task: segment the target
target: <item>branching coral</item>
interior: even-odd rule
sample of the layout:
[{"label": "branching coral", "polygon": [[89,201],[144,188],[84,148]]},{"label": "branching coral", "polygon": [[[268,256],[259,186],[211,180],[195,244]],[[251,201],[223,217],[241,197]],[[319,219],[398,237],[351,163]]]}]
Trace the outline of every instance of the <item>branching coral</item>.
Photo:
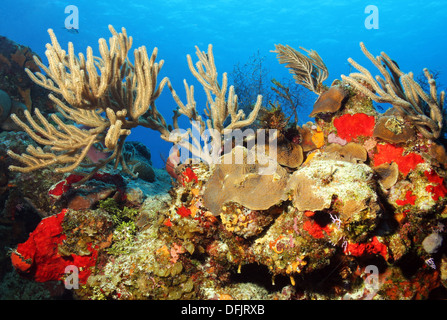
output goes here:
[{"label": "branching coral", "polygon": [[[29,112],[25,110],[25,115],[30,125],[26,124],[13,114],[11,118],[31,136],[39,144],[50,147],[49,151],[30,145],[27,149],[28,154],[19,155],[8,150],[10,156],[23,163],[26,167],[10,166],[11,170],[28,172],[54,164],[62,165],[54,170],[58,172],[71,172],[79,166],[93,166],[94,170],[89,173],[86,178],[91,176],[97,171],[111,161],[115,161],[115,168],[120,163],[129,172],[121,154],[124,142],[132,128],[140,125],[159,131],[164,139],[169,136],[169,130],[163,117],[157,110],[154,103],[161,93],[168,79],[164,78],[157,86],[157,78],[163,64],[163,60],[156,64],[157,48],[153,49],[150,59],[144,46],[134,50],[134,65],[129,61],[128,54],[132,44],[132,37],[127,36],[126,30],[122,27],[122,33],[117,33],[113,27],[109,26],[112,36],[109,40],[109,47],[105,39],[99,39],[99,50],[102,58],[93,56],[93,49],[88,46],[86,58],[81,52],[77,58],[74,52],[73,44],[69,43],[67,52],[61,48],[53,31],[48,29],[52,43],[47,45],[46,55],[50,64],[47,68],[36,56],[35,61],[47,75],[40,73],[33,74],[28,68],[26,71],[33,81],[56,94],[60,94],[69,105],[52,94],[48,97],[55,102],[64,118],[75,122],[75,124],[68,124],[55,114],[51,115],[52,123],[45,118],[37,108],[35,114],[40,123],[34,120]],[[103,143],[106,147],[105,151],[113,151],[109,157],[94,165],[85,165],[83,161],[91,147],[97,143]]]},{"label": "branching coral", "polygon": [[299,47],[309,55],[307,56],[287,45],[286,46],[278,44],[273,52],[277,53],[277,58],[281,64],[286,64],[286,67],[289,68],[296,82],[302,85],[308,89],[318,94],[321,94],[323,88],[322,83],[328,76],[328,70],[322,59],[316,51],[312,50],[307,50],[301,47]]},{"label": "branching coral", "polygon": [[[247,126],[251,124],[255,121],[261,106],[262,100],[262,96],[258,95],[256,103],[248,117],[247,118],[242,109],[238,109],[238,99],[233,86],[228,87],[227,73],[223,73],[222,78],[222,84],[220,85],[217,78],[218,74],[215,64],[212,49],[212,45],[209,45],[207,53],[201,51],[196,46],[196,54],[199,60],[194,66],[191,56],[187,55],[188,66],[191,72],[204,88],[207,98],[207,107],[204,111],[207,119],[205,120],[200,116],[196,108],[196,102],[194,96],[194,87],[187,84],[186,79],[184,82],[187,98],[187,104],[185,105],[178,96],[176,92],[168,82],[168,86],[179,108],[175,113],[178,115],[183,114],[189,118],[193,126],[201,136],[208,129],[211,139],[211,148],[206,140],[203,148],[191,130],[182,133],[177,130],[171,131],[170,141],[176,143],[190,151],[193,155],[197,156],[206,162],[210,164],[216,161],[221,144],[222,135],[231,130],[239,129]],[[178,129],[177,121],[174,121],[174,128]],[[230,123],[226,124],[227,117],[230,117]]]},{"label": "branching coral", "polygon": [[438,97],[436,83],[432,75],[424,68],[424,73],[430,86],[430,92],[426,93],[421,87],[413,78],[413,72],[406,74],[402,72],[394,61],[389,58],[383,51],[380,56],[374,57],[366,48],[363,43],[360,43],[361,49],[365,55],[378,69],[384,78],[377,76],[374,78],[369,71],[350,58],[347,60],[361,73],[352,73],[348,76],[341,75],[342,79],[361,92],[376,102],[381,103],[390,103],[411,121],[426,138],[433,139],[439,138],[443,124],[443,118],[442,109],[444,104],[445,94],[443,90]]},{"label": "branching coral", "polygon": [[[49,62],[48,68],[35,56],[35,63],[44,70],[46,75],[38,72],[34,74],[28,69],[25,70],[34,82],[58,95],[62,95],[63,101],[52,94],[48,95],[65,119],[75,123],[71,125],[56,114],[51,115],[51,122],[45,118],[39,110],[35,110],[36,121],[28,111],[24,112],[28,125],[12,114],[12,119],[22,128],[40,145],[49,146],[49,150],[40,147],[28,146],[26,154],[19,155],[10,150],[8,154],[13,158],[23,163],[24,167],[10,166],[10,170],[28,172],[54,164],[58,165],[56,172],[71,172],[80,167],[93,167],[83,181],[90,177],[107,164],[114,161],[115,169],[120,164],[124,170],[133,175],[127,166],[122,153],[124,141],[134,127],[143,126],[159,131],[163,140],[179,144],[209,163],[214,159],[209,152],[217,155],[220,150],[222,135],[227,130],[238,129],[254,123],[261,106],[262,96],[259,95],[255,106],[247,119],[242,110],[238,110],[237,96],[232,85],[228,88],[227,74],[223,74],[222,86],[218,84],[211,44],[207,53],[197,50],[198,61],[194,67],[191,57],[187,56],[190,70],[204,88],[208,99],[208,105],[205,111],[207,118],[205,122],[196,110],[193,86],[189,87],[185,81],[188,102],[185,106],[176,94],[167,77],[156,82],[164,61],[155,62],[158,51],[156,47],[149,58],[145,46],[134,50],[134,64],[129,60],[128,53],[132,44],[132,37],[127,36],[126,30],[122,27],[122,33],[117,33],[113,27],[109,26],[112,36],[109,40],[109,46],[105,39],[99,39],[99,51],[102,57],[94,57],[92,48],[88,46],[86,57],[81,53],[76,57],[72,42],[68,46],[68,53],[61,48],[53,31],[49,29],[51,44],[47,44],[46,56]],[[178,130],[178,117],[183,114],[189,118],[194,129],[202,135],[207,127],[212,142],[216,142],[218,146],[211,150],[206,142],[204,147],[189,129],[186,133],[171,128],[156,108],[155,101],[160,95],[165,85],[168,85],[179,108],[174,112],[173,127]],[[111,151],[111,155],[97,163],[91,164],[83,163],[88,151],[96,144],[103,144],[105,148],[103,152]],[[225,122],[229,116],[231,120],[229,124]]]}]

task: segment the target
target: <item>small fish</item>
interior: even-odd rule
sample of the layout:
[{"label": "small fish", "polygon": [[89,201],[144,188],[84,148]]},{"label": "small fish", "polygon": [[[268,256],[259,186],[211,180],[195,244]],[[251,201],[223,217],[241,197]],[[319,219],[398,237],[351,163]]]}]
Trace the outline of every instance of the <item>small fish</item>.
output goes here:
[{"label": "small fish", "polygon": [[178,175],[175,170],[176,168],[180,163],[180,153],[178,145],[174,145],[166,162],[165,167],[170,176],[177,180],[178,176]]},{"label": "small fish", "polygon": [[[400,69],[399,66],[396,61],[395,61],[391,59],[390,59],[393,64],[399,69]],[[386,64],[382,64],[382,65],[385,69],[387,66]]]},{"label": "small fish", "polygon": [[352,64],[348,63],[346,63],[349,67],[349,73],[352,73],[353,68]]},{"label": "small fish", "polygon": [[77,29],[73,27],[62,27],[62,28],[67,30],[68,32],[73,34],[77,34],[79,33],[79,29]]},{"label": "small fish", "polygon": [[106,159],[112,154],[109,152],[104,152],[93,146],[91,146],[87,153],[87,157],[94,163],[98,163],[102,160]]}]

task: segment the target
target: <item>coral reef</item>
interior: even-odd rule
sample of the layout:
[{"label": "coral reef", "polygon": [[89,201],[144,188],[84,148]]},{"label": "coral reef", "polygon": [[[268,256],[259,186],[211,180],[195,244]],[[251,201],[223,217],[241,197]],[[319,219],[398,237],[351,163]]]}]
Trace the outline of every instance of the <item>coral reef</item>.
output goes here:
[{"label": "coral reef", "polygon": [[[255,121],[261,106],[262,100],[262,96],[258,94],[256,102],[247,118],[243,110],[238,108],[238,101],[234,86],[228,86],[227,72],[222,74],[222,82],[220,85],[217,78],[218,74],[214,61],[212,49],[212,45],[210,44],[206,53],[201,51],[196,46],[196,54],[199,60],[194,67],[190,54],[187,57],[188,65],[191,72],[203,87],[205,91],[207,99],[207,106],[204,110],[206,118],[202,118],[196,108],[196,102],[194,96],[194,87],[187,84],[185,79],[184,84],[187,97],[187,105],[183,103],[170,83],[167,84],[171,91],[171,93],[179,108],[174,111],[174,126],[175,130],[172,131],[168,140],[189,151],[194,156],[207,163],[208,165],[213,166],[217,161],[223,140],[228,139],[227,135],[231,135],[233,130],[237,130],[250,125]],[[188,117],[192,127],[185,132],[179,128],[177,118],[180,114]],[[205,143],[202,145],[198,138],[203,139]],[[225,122],[230,119],[229,123]],[[194,133],[192,129],[196,129]]]},{"label": "coral reef", "polygon": [[146,181],[151,182],[155,182],[155,172],[152,166],[151,158],[151,154],[149,150],[145,145],[140,142],[132,141],[124,143],[123,156],[126,162],[133,174]]},{"label": "coral reef", "polygon": [[[253,153],[242,147],[235,147],[231,153],[223,156],[220,164],[218,164],[212,175],[204,186],[205,190],[203,195],[204,205],[216,215],[219,215],[223,205],[229,201],[238,203],[252,210],[266,210],[275,204],[287,198],[285,191],[288,176],[285,169],[276,164],[275,174],[259,174],[263,167],[267,167],[257,162],[251,165],[248,159],[250,156],[255,157]],[[242,162],[236,162],[235,160],[238,153],[242,154]],[[264,197],[256,197],[255,195],[266,192]]]},{"label": "coral reef", "polygon": [[[52,29],[48,30],[52,43],[47,45],[46,53],[49,63],[48,68],[35,56],[34,61],[47,75],[38,72],[34,73],[29,68],[25,69],[31,79],[39,85],[63,97],[69,106],[52,94],[48,96],[58,107],[59,111],[65,119],[72,121],[76,124],[65,124],[57,114],[52,114],[50,122],[44,117],[39,109],[34,110],[40,124],[33,119],[29,111],[24,112],[29,125],[20,120],[15,114],[11,118],[40,145],[50,146],[50,151],[31,145],[27,147],[27,153],[17,154],[12,151],[8,152],[9,156],[23,163],[25,167],[11,166],[11,170],[28,172],[56,164],[55,172],[72,172],[82,164],[87,167],[94,167],[92,171],[85,173],[85,181],[110,162],[115,162],[115,169],[120,163],[124,171],[133,174],[128,168],[121,153],[126,138],[134,127],[141,125],[158,130],[164,135],[168,135],[168,128],[163,118],[158,112],[154,103],[168,80],[164,78],[157,88],[157,76],[164,62],[156,63],[157,47],[153,52],[150,59],[144,46],[134,50],[135,64],[131,64],[128,59],[128,53],[132,44],[132,38],[128,37],[125,28],[119,34],[109,25],[112,35],[109,48],[105,39],[99,39],[99,47],[101,58],[93,56],[92,48],[88,47],[86,57],[82,54],[75,56],[73,44],[69,43],[68,53],[61,48]],[[91,148],[99,144],[104,145],[106,152],[112,152],[109,156],[91,165],[82,162]]]},{"label": "coral reef", "polygon": [[[187,58],[191,72],[205,89],[208,103],[204,119],[197,111],[193,88],[185,82],[188,103],[184,106],[169,82],[165,80],[178,106],[174,113],[174,128],[164,127],[166,140],[178,143],[166,164],[167,170],[145,168],[135,177],[143,162],[150,166],[150,153],[138,143],[123,143],[128,132],[147,111],[151,120],[161,122],[153,103],[163,85],[152,92],[152,101],[138,117],[122,121],[128,116],[117,109],[107,112],[107,123],[102,132],[80,128],[78,134],[93,133],[95,137],[111,135],[109,142],[121,144],[118,149],[108,147],[98,152],[119,151],[120,155],[105,155],[106,159],[122,157],[132,175],[104,166],[85,177],[72,172],[55,171],[47,163],[38,170],[5,170],[18,157],[2,155],[3,184],[14,183],[14,188],[4,192],[5,209],[1,212],[0,225],[11,231],[20,215],[35,213],[33,223],[19,230],[22,236],[7,240],[12,248],[8,258],[17,273],[36,282],[61,282],[74,276],[64,270],[68,266],[76,267],[79,287],[68,289],[76,299],[432,299],[435,291],[445,297],[447,286],[446,242],[447,196],[445,150],[437,139],[442,129],[443,92],[438,99],[433,78],[427,75],[431,92],[424,93],[384,54],[376,60],[361,46],[385,78],[375,81],[366,69],[354,64],[361,72],[335,81],[329,89],[321,83],[327,78],[327,70],[320,56],[315,51],[307,51],[308,57],[287,46],[277,45],[279,60],[292,70],[296,81],[319,95],[312,112],[316,122],[290,128],[276,108],[262,120],[263,129],[277,129],[277,146],[268,148],[265,138],[248,144],[247,138],[239,144],[226,141],[225,129],[242,129],[254,123],[261,105],[261,97],[248,117],[238,110],[236,96],[225,75],[219,85],[211,45],[206,53],[197,49],[198,62],[194,67],[191,57]],[[111,49],[101,40],[101,77],[97,73],[96,83],[74,88],[73,77],[57,86],[42,76],[33,79],[54,91],[71,95],[66,98],[71,107],[58,104],[66,114],[81,110],[86,100],[101,103],[100,91],[106,90],[107,62],[110,54],[125,58],[131,41],[124,31],[119,36],[112,28]],[[211,140],[219,144],[217,149],[193,139],[192,131],[177,132],[179,114],[185,115],[200,134],[209,128]],[[35,126],[29,112],[27,117],[31,124],[22,126],[34,140],[40,134],[62,138],[62,133],[36,112],[44,127]],[[1,145],[18,155],[31,141],[23,132],[2,135]],[[92,55],[76,60],[71,46],[65,66],[73,69],[73,74],[86,67],[92,72]],[[373,108],[372,100],[395,103],[391,111],[381,114]],[[180,160],[179,147],[185,148],[202,161]],[[135,75],[145,51],[140,48],[135,57]],[[150,62],[154,72],[149,78],[155,80],[158,70],[153,53]],[[128,113],[140,102],[126,100]],[[67,133],[74,128],[53,118]],[[54,35],[50,32],[55,52],[60,52]],[[90,158],[93,163],[104,155],[97,153]],[[13,279],[10,265],[7,279]],[[47,152],[44,159],[55,160]],[[428,105],[421,107],[421,98]],[[149,86],[156,89],[155,81]]]},{"label": "coral reef", "polygon": [[[375,58],[366,48],[363,43],[359,43],[363,52],[379,70],[385,79],[378,76],[374,78],[369,71],[350,58],[348,61],[361,73],[351,73],[348,77],[341,75],[342,79],[376,102],[391,103],[395,109],[405,117],[412,121],[414,126],[427,138],[439,138],[442,130],[443,122],[442,108],[444,103],[445,95],[443,91],[438,96],[436,82],[433,78],[428,69],[424,69],[425,76],[430,86],[430,93],[424,92],[420,85],[414,80],[411,72],[406,74],[400,70],[395,62],[382,52],[381,55]],[[368,88],[365,84],[369,85],[372,89]]]},{"label": "coral reef", "polygon": [[[62,49],[52,29],[48,30],[52,43],[47,45],[46,55],[50,66],[45,66],[37,56],[33,57],[35,62],[47,75],[25,68],[26,72],[35,83],[51,91],[49,97],[56,105],[62,117],[74,124],[65,123],[58,114],[52,114],[50,122],[37,107],[34,111],[37,122],[28,110],[23,111],[28,125],[13,113],[10,118],[29,135],[38,144],[49,148],[31,145],[20,155],[8,149],[8,155],[26,166],[11,165],[10,170],[26,173],[46,167],[56,165],[55,172],[65,173],[72,172],[81,167],[94,169],[78,173],[86,177],[79,182],[84,182],[109,163],[114,163],[115,170],[120,164],[123,171],[136,178],[133,169],[129,168],[122,152],[125,140],[134,127],[143,126],[160,132],[162,139],[179,145],[189,150],[194,155],[212,165],[219,150],[224,134],[230,130],[242,128],[254,123],[261,106],[262,96],[258,95],[257,102],[246,120],[244,111],[239,108],[233,85],[229,87],[227,96],[227,76],[224,72],[221,86],[217,80],[217,73],[211,44],[208,48],[208,53],[202,52],[196,47],[199,60],[195,68],[189,54],[187,57],[189,68],[205,90],[208,99],[209,107],[205,109],[206,121],[197,112],[194,97],[194,87],[185,83],[188,103],[184,106],[166,76],[157,84],[157,77],[165,61],[155,62],[159,50],[155,47],[150,58],[144,45],[134,51],[134,65],[129,61],[128,53],[132,45],[132,37],[128,36],[124,27],[120,34],[109,24],[109,29],[112,34],[108,47],[106,39],[99,39],[99,50],[102,57],[94,57],[92,48],[88,46],[86,56],[81,53],[76,57],[71,41],[66,52]],[[173,116],[173,125],[168,125],[156,107],[155,102],[167,84],[178,107]],[[181,114],[187,116],[202,138],[207,126],[211,136],[210,147],[207,142],[203,148],[191,131],[179,132],[178,118]],[[105,155],[92,163],[85,163],[85,158],[98,146]],[[139,166],[144,174],[151,176],[149,168]],[[229,116],[231,121],[228,125],[224,123]],[[53,94],[62,95],[63,101]],[[189,136],[194,141],[189,143]]]}]

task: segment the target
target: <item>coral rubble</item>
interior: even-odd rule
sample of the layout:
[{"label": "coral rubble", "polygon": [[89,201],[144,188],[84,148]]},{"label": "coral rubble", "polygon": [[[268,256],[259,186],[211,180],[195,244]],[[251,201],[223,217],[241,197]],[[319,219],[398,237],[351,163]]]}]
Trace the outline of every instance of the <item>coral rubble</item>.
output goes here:
[{"label": "coral rubble", "polygon": [[[431,87],[431,93],[422,93],[410,76],[400,71],[385,54],[377,61],[370,57],[386,78],[375,82],[364,67],[353,65],[363,73],[344,77],[328,88],[321,83],[327,78],[327,70],[320,56],[314,51],[307,51],[308,57],[287,46],[278,45],[276,49],[281,63],[286,63],[299,83],[319,94],[312,115],[316,121],[288,131],[283,126],[276,147],[265,148],[266,141],[236,144],[230,149],[208,150],[197,141],[188,142],[192,132],[165,139],[186,148],[201,161],[179,161],[177,152],[167,162],[168,172],[152,168],[149,151],[137,143],[126,144],[118,137],[129,134],[120,129],[126,122],[128,130],[142,120],[134,116],[132,125],[120,111],[107,112],[108,120],[96,118],[100,122],[108,121],[109,132],[115,130],[113,147],[109,146],[104,152],[115,150],[113,157],[133,172],[119,171],[101,162],[86,178],[68,170],[51,171],[57,161],[76,163],[76,159],[55,158],[50,153],[38,152],[45,166],[17,152],[23,152],[30,140],[16,141],[12,135],[3,135],[1,142],[14,159],[1,157],[5,183],[16,184],[3,196],[5,206],[0,218],[1,225],[14,225],[14,217],[24,211],[36,212],[43,220],[34,224],[28,239],[17,240],[10,256],[15,272],[36,282],[73,280],[73,273],[66,272],[67,265],[76,268],[79,286],[71,289],[75,298],[88,299],[428,299],[436,288],[445,294],[447,286],[447,254],[445,244],[447,201],[445,150],[439,138],[443,129],[441,115],[444,93],[438,99],[433,78],[426,74]],[[183,105],[169,82],[164,79],[178,105],[174,120],[181,114],[186,115],[202,134],[205,128],[216,129],[211,138],[220,143],[225,140],[224,129],[241,129],[253,123],[261,104],[261,97],[248,118],[237,110],[237,99],[231,86],[226,99],[227,79],[224,74],[222,86],[217,83],[217,74],[210,45],[208,54],[197,50],[199,61],[195,68],[188,55],[190,70],[204,87],[208,98],[207,120],[197,114],[192,88],[185,83],[189,104]],[[67,112],[78,108],[76,98],[86,98],[65,87],[76,84],[65,81],[58,89],[44,77],[30,76],[53,91],[62,90],[71,106],[57,105]],[[36,132],[59,139],[65,137],[36,112],[47,131],[36,125],[28,111],[27,117],[32,126],[20,125],[35,141],[40,139]],[[107,91],[107,46],[102,42],[103,68],[93,91],[88,90],[88,81],[83,81],[84,89],[94,96],[98,90]],[[381,114],[374,109],[372,101],[396,103],[392,111]],[[15,159],[28,163],[33,170],[6,171]],[[164,125],[161,134],[169,132],[152,103],[147,117]],[[124,31],[119,35],[111,28],[115,40],[130,41]],[[108,131],[101,127],[86,147],[90,148],[97,137]],[[149,63],[155,68],[149,78],[155,79],[159,70],[154,65],[154,53]],[[80,135],[93,132],[72,128],[65,128]],[[419,95],[429,104],[423,108],[417,103]],[[93,163],[102,157],[112,159],[110,155],[95,154]],[[127,108],[138,113],[137,102]],[[157,98],[161,88],[153,92],[152,102]],[[58,46],[55,35],[51,33],[53,46]],[[62,128],[64,124],[59,118],[53,118]],[[379,95],[372,94],[371,85]],[[80,59],[78,67],[85,67]]]}]

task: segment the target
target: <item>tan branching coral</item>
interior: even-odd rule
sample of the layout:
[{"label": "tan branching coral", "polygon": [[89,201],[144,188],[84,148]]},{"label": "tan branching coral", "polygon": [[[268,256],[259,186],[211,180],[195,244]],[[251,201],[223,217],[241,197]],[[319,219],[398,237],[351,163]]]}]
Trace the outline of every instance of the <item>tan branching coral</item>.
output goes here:
[{"label": "tan branching coral", "polygon": [[[35,56],[34,61],[45,73],[26,71],[33,81],[52,92],[49,97],[56,105],[64,118],[76,124],[69,124],[57,115],[51,115],[52,122],[48,121],[39,110],[35,111],[36,122],[29,112],[25,112],[28,125],[13,114],[12,119],[21,127],[39,144],[47,146],[47,149],[38,147],[29,146],[26,154],[19,155],[9,150],[9,156],[23,163],[25,167],[11,166],[11,170],[27,172],[55,164],[59,165],[55,172],[70,172],[81,166],[95,168],[84,178],[87,179],[106,164],[114,161],[116,168],[120,163],[123,169],[132,175],[121,153],[126,138],[134,127],[143,126],[159,131],[162,139],[181,145],[206,162],[211,164],[220,151],[222,136],[226,130],[240,129],[254,122],[261,106],[262,96],[259,96],[253,110],[247,118],[242,110],[238,110],[237,97],[233,86],[229,86],[226,73],[222,76],[222,85],[218,83],[216,70],[211,44],[208,49],[208,53],[202,52],[196,47],[199,60],[194,67],[191,57],[187,56],[190,70],[202,85],[208,98],[205,121],[197,112],[194,97],[194,87],[185,83],[188,103],[184,105],[176,94],[167,77],[158,82],[158,76],[164,61],[155,62],[158,51],[156,47],[149,58],[145,46],[134,50],[134,64],[129,60],[128,55],[132,45],[132,37],[127,36],[125,28],[119,34],[113,27],[109,26],[112,36],[108,42],[104,39],[99,39],[99,50],[101,57],[94,57],[92,48],[88,46],[86,55],[75,55],[73,44],[69,43],[67,52],[61,48],[53,31],[49,29],[51,44],[47,44],[46,55],[50,64],[46,66]],[[173,96],[179,107],[173,114],[173,129],[179,129],[178,118],[182,114],[189,118],[194,129],[202,135],[207,128],[211,141],[218,144],[213,150],[208,143],[203,144],[191,131],[172,130],[155,106],[155,101],[160,95],[165,85],[169,86]],[[105,145],[103,152],[111,152],[111,155],[95,164],[85,164],[84,160],[90,150],[97,142]],[[60,95],[63,99],[58,98],[54,94]],[[231,121],[226,123],[228,117]]]},{"label": "tan branching coral", "polygon": [[389,58],[383,51],[380,56],[374,57],[366,48],[363,43],[360,43],[361,49],[365,55],[378,69],[384,78],[377,76],[374,78],[369,71],[350,58],[347,60],[361,73],[352,73],[348,76],[342,75],[343,80],[376,102],[381,103],[390,103],[408,118],[412,121],[421,134],[430,139],[435,139],[439,137],[442,129],[443,121],[442,109],[444,104],[445,94],[443,90],[438,97],[436,83],[433,77],[426,68],[424,73],[430,86],[430,92],[426,93],[421,87],[413,78],[412,72],[406,74],[402,72],[394,61]]},{"label": "tan branching coral", "polygon": [[[168,82],[172,95],[178,106],[177,115],[182,114],[188,117],[201,136],[207,128],[215,145],[213,151],[206,142],[203,148],[197,138],[190,130],[182,134],[175,131],[171,132],[170,141],[176,143],[186,148],[194,155],[209,163],[215,162],[215,158],[220,148],[222,136],[226,131],[240,129],[250,125],[255,121],[261,106],[262,100],[262,96],[258,95],[257,100],[251,112],[247,118],[242,109],[238,109],[238,99],[233,86],[228,86],[227,72],[222,74],[222,84],[218,83],[218,73],[215,64],[212,49],[212,45],[209,45],[206,53],[201,51],[196,45],[196,54],[199,60],[194,66],[191,56],[187,55],[188,66],[191,72],[203,87],[207,97],[207,107],[204,111],[206,116],[205,120],[200,116],[196,108],[196,102],[194,96],[194,86],[189,86],[185,79],[184,84],[187,97],[187,105],[183,103],[172,86]],[[175,120],[173,128],[178,129],[178,126]],[[226,121],[229,116],[230,121],[227,125]],[[215,154],[213,158],[210,153]]]},{"label": "tan branching coral", "polygon": [[306,52],[307,56],[287,45],[286,46],[279,44],[275,46],[276,50],[272,52],[277,53],[277,58],[281,64],[286,64],[287,67],[297,83],[318,94],[322,92],[323,87],[322,82],[328,78],[328,70],[322,59],[316,51],[312,50],[307,50],[301,47],[299,48]]},{"label": "tan branching coral", "polygon": [[37,143],[47,146],[49,150],[28,146],[26,154],[19,155],[8,150],[10,156],[23,163],[26,167],[10,166],[11,170],[27,172],[54,164],[62,165],[54,170],[58,172],[69,172],[81,165],[89,150],[96,143],[105,144],[105,151],[113,151],[110,156],[96,164],[89,165],[95,167],[88,177],[111,161],[115,161],[115,168],[120,162],[124,169],[129,171],[121,155],[124,141],[134,127],[141,125],[159,131],[164,138],[169,137],[169,130],[164,119],[157,110],[154,103],[161,93],[169,79],[165,78],[158,84],[156,80],[164,61],[156,62],[157,48],[153,49],[150,59],[144,46],[134,50],[134,65],[129,61],[128,54],[132,44],[132,37],[128,37],[125,28],[118,34],[113,27],[109,26],[112,36],[109,40],[109,47],[105,39],[99,39],[99,51],[102,57],[94,57],[92,48],[88,46],[86,57],[81,53],[76,57],[72,42],[68,46],[68,53],[61,48],[53,31],[49,29],[51,44],[47,44],[46,54],[50,66],[45,66],[38,58],[34,57],[36,63],[45,73],[26,71],[33,81],[56,94],[61,95],[66,103],[52,94],[48,95],[56,104],[63,117],[76,123],[68,124],[55,114],[50,116],[55,125],[49,122],[36,108],[35,114],[40,123],[34,120],[29,112],[25,110],[25,115],[30,125],[26,124],[13,114],[11,118],[31,136]]}]

